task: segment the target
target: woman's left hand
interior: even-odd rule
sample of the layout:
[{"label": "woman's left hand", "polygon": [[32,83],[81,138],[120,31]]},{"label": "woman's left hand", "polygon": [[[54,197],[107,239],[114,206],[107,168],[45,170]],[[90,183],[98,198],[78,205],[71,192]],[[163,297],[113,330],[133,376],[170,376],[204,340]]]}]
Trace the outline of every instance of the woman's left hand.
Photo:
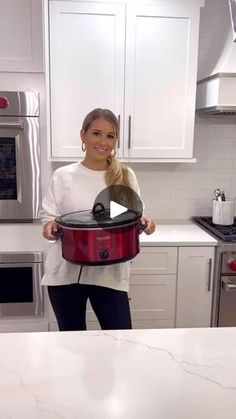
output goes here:
[{"label": "woman's left hand", "polygon": [[145,227],[144,232],[148,235],[152,234],[155,230],[155,224],[152,219],[148,218],[144,216],[142,216],[141,221],[141,225],[146,225],[146,229]]}]

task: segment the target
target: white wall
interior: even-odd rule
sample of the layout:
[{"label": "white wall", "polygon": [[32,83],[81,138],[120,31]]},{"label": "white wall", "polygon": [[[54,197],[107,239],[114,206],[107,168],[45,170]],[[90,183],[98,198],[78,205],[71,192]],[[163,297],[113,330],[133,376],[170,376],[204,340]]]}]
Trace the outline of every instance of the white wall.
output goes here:
[{"label": "white wall", "polygon": [[[171,164],[132,164],[137,175],[141,188],[142,196],[146,203],[146,214],[158,219],[185,219],[195,215],[210,215],[214,189],[218,187],[222,188],[228,197],[236,196],[236,117],[228,116],[197,117],[195,127],[195,142],[194,155],[197,159],[197,163]],[[204,77],[212,72],[217,67],[219,54],[224,50],[224,46],[231,30],[230,25],[228,6],[228,0],[206,0],[206,6],[203,10],[201,16],[199,60],[198,78]],[[43,191],[49,180],[51,171],[60,165],[47,162],[46,127],[45,94],[45,80],[43,74],[6,73],[0,73],[0,90],[22,90],[31,88],[39,91],[41,98],[41,117],[42,173]]]}]

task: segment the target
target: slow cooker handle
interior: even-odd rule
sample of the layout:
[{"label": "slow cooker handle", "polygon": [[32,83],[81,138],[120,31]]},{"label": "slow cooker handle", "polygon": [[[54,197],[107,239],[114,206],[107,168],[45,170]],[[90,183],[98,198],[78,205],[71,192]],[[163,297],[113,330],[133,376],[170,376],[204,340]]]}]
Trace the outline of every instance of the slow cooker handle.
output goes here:
[{"label": "slow cooker handle", "polygon": [[[101,203],[97,203],[93,205],[92,211],[93,215],[99,215],[105,212],[105,208],[103,204]],[[100,209],[97,208],[101,207],[100,208]]]},{"label": "slow cooker handle", "polygon": [[52,235],[55,236],[56,240],[57,239],[62,237],[62,229],[60,227],[56,227],[58,228],[52,231]]},{"label": "slow cooker handle", "polygon": [[146,221],[145,224],[141,224],[141,221],[139,224],[139,234],[140,234],[146,229],[148,224],[147,223]]}]

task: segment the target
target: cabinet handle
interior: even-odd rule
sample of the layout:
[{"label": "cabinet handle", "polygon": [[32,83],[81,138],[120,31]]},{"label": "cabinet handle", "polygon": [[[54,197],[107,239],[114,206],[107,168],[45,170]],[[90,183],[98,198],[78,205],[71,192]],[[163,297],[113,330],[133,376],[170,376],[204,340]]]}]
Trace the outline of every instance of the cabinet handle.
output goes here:
[{"label": "cabinet handle", "polygon": [[132,300],[130,296],[128,299],[130,302]]},{"label": "cabinet handle", "polygon": [[5,123],[7,122],[3,123],[0,123],[0,128],[14,129],[13,128],[20,130],[24,130],[23,122],[13,123],[9,122]]},{"label": "cabinet handle", "polygon": [[208,276],[208,291],[212,290],[211,289],[211,280],[212,264],[212,260],[213,259],[209,258],[208,263],[209,267]]},{"label": "cabinet handle", "polygon": [[117,118],[118,119],[119,131],[118,142],[117,149],[121,148],[120,147],[120,113]]},{"label": "cabinet handle", "polygon": [[128,149],[132,148],[131,147],[131,115],[129,115],[128,120]]},{"label": "cabinet handle", "polygon": [[236,291],[236,285],[232,283],[229,277],[227,277],[222,279],[222,286],[223,290],[231,292],[234,291]]}]

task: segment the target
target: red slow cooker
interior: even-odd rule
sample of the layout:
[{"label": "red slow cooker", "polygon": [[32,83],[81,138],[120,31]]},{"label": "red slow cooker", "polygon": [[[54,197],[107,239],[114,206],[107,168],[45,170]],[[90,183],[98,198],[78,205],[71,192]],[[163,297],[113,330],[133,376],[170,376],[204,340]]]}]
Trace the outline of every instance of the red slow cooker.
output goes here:
[{"label": "red slow cooker", "polygon": [[59,226],[58,234],[62,242],[62,254],[65,259],[71,262],[83,265],[105,265],[123,262],[133,258],[140,252],[139,241],[139,233],[147,227],[140,224],[141,213],[133,210],[129,210],[113,218],[110,218],[110,210],[106,208],[101,204],[97,202],[91,211],[79,211],[63,215],[56,220]]}]

